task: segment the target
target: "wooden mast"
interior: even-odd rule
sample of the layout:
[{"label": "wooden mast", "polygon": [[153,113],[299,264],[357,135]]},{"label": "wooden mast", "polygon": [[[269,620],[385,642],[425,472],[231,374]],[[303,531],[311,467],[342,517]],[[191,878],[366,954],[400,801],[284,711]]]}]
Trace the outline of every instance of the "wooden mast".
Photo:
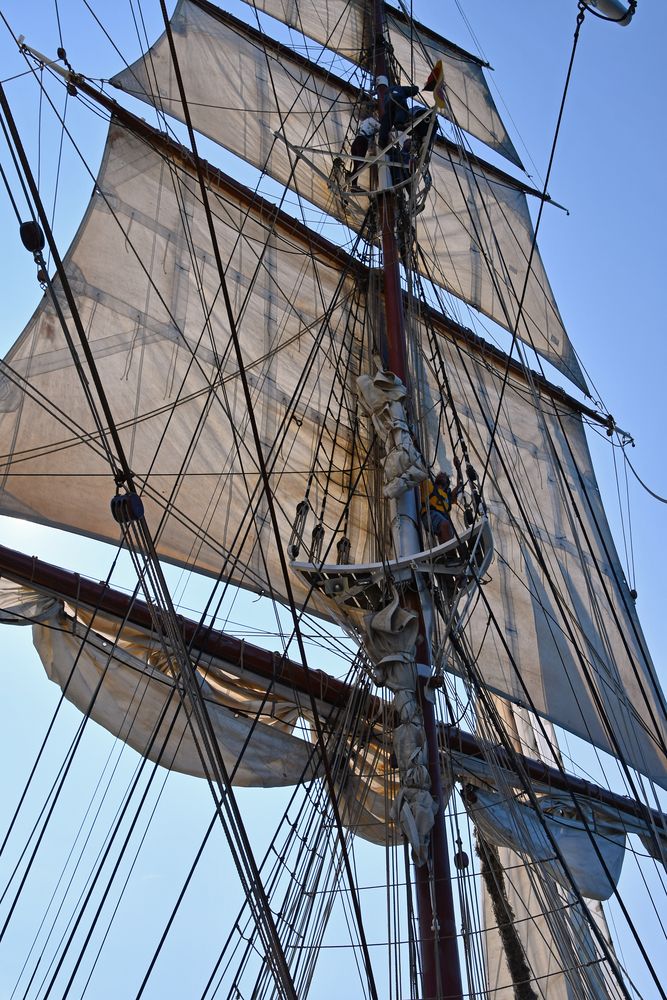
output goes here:
[{"label": "wooden mast", "polygon": [[[418,694],[424,719],[431,792],[438,806],[430,843],[428,864],[415,867],[420,942],[421,946],[423,1000],[462,1000],[463,996],[447,840],[444,817],[444,802],[434,704],[428,695],[426,673],[430,674],[432,661],[429,635],[424,618],[422,603],[429,595],[408,591],[404,596],[404,604],[419,614],[419,633],[417,642]],[[410,386],[406,360],[406,340],[400,277],[399,249],[395,231],[397,214],[396,195],[393,190],[380,190],[377,197],[378,214],[380,219],[383,258],[386,347],[385,365],[406,385],[409,400]],[[385,48],[386,28],[383,0],[373,0],[374,70],[380,117],[383,113],[392,81]],[[418,520],[420,501],[415,489],[398,499],[394,532],[394,543],[400,555],[419,550]],[[381,163],[379,168],[387,174],[389,168]]]}]

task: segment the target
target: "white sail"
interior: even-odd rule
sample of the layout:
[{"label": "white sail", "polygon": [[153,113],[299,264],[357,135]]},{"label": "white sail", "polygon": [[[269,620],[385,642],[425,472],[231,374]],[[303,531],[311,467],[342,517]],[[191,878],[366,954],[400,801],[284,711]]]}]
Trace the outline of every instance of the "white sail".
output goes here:
[{"label": "white sail", "polygon": [[[195,179],[183,165],[158,155],[145,141],[113,127],[89,213],[67,258],[67,268],[94,355],[104,361],[104,382],[163,557],[287,601],[288,597],[256,465],[249,451],[244,402]],[[563,399],[539,392],[534,399],[521,376],[503,384],[503,363],[447,338],[448,326],[439,322],[437,340],[472,454],[483,464],[502,391],[503,395],[485,495],[494,521],[496,563],[469,623],[471,644],[483,681],[493,690],[535,710],[664,783],[665,737],[660,693],[600,503],[580,416]],[[364,348],[350,324],[349,313],[363,317],[366,275],[351,263],[341,286],[337,269],[347,259],[288,220],[252,206],[242,191],[212,183],[216,224],[270,476],[283,546],[289,537],[296,505],[309,487],[313,511],[326,502],[326,545],[334,551],[345,513],[354,563],[377,558],[372,512],[382,503],[382,487],[363,474],[364,490],[350,493],[349,485],[367,459],[370,429],[356,423],[356,398],[348,356],[361,363]],[[0,446],[5,457],[1,511],[113,541],[118,530],[107,507],[113,490],[84,396],[50,304],[46,299],[6,360]],[[585,498],[575,522],[570,512],[572,487]],[[70,475],[86,475],[87,493],[72,493]],[[432,358],[429,379],[434,399],[439,397],[437,362]],[[298,603],[307,600],[305,583],[291,582]],[[311,596],[310,607],[330,616],[331,607]],[[58,421],[45,418],[43,401],[47,393]],[[425,442],[425,455],[434,454],[435,443]],[[189,237],[179,234],[185,216]],[[425,333],[427,317],[415,317]]]},{"label": "white sail", "polygon": [[[49,678],[62,688],[68,700],[134,749],[163,766],[200,777],[206,776],[200,751],[189,724],[189,713],[181,704],[175,689],[175,670],[156,636],[136,627],[123,626],[109,614],[68,607],[62,601],[41,599],[49,605],[49,614],[35,615],[36,595],[27,588],[14,587],[3,581],[0,587],[0,604],[4,620],[15,623],[33,623],[33,640]],[[297,704],[284,692],[260,690],[238,668],[211,659],[197,664],[204,696],[222,755],[236,784],[260,787],[296,784],[313,771],[309,746],[292,734],[300,714]]]},{"label": "white sail", "polygon": [[[484,77],[481,60],[449,42],[430,28],[406,17],[402,11],[386,4],[385,9],[389,34],[394,55],[404,77],[424,83],[438,60],[442,60],[449,108],[446,113],[457,125],[520,166],[521,162],[498,112]],[[276,0],[248,0],[251,6],[278,19],[353,62],[365,63],[364,54],[371,44],[371,32],[368,13],[362,2],[345,3],[340,0],[328,0],[321,4],[299,4]]]},{"label": "white sail", "polygon": [[[582,996],[605,1000],[623,995],[603,958],[603,944],[611,949],[611,941],[600,901],[582,897],[590,887],[607,897],[612,887],[602,858],[609,846],[609,860],[619,874],[626,832],[632,827],[632,821],[623,822],[582,798],[565,795],[562,813],[584,817],[593,830],[599,817],[602,830],[608,820],[612,838],[608,843],[603,836],[595,838],[599,852],[593,848],[593,838],[577,835],[556,861],[561,830],[538,823],[536,810],[524,825],[525,805],[513,809],[514,800],[526,792],[521,783],[491,762],[475,775],[473,770],[470,808],[477,812],[479,804],[504,798],[507,806],[501,829],[494,829],[492,817],[483,818],[476,830],[476,849],[483,866],[481,893],[484,934],[484,955],[488,987],[501,1000],[514,1000],[516,987],[527,967],[531,970],[531,987],[541,1000],[577,1000]],[[494,710],[501,714],[508,742],[517,751],[556,767],[562,766],[555,732],[548,723],[540,723],[533,714],[493,697]],[[564,876],[561,858],[578,870],[573,881]],[[548,803],[551,790],[548,785],[536,788],[540,802],[543,792]],[[536,852],[532,854],[530,827],[537,833]],[[492,737],[494,730],[488,721],[480,726]],[[580,858],[589,852],[590,872]],[[595,924],[595,931],[585,918],[584,906]],[[507,846],[508,825],[514,848]]]},{"label": "white sail", "polygon": [[[333,159],[346,148],[354,122],[351,117],[360,99],[358,90],[315,64],[264,38],[228,15],[214,15],[189,0],[181,0],[172,20],[173,37],[194,127],[356,230],[364,223],[365,211],[354,213],[333,194],[328,180]],[[463,151],[441,140],[435,144],[429,167],[433,183],[424,211],[415,220],[424,258],[416,265],[433,280],[527,342],[584,390],[587,385],[566,333],[537,249],[531,254],[534,235],[523,184],[489,166],[467,158]],[[182,120],[183,110],[167,37],[163,35],[146,57],[114,77],[114,84]]]}]

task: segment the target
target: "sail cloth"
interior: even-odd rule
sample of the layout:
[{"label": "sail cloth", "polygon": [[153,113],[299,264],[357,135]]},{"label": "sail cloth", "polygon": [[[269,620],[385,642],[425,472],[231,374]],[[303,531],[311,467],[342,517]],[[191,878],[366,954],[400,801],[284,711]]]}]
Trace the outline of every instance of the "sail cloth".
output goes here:
[{"label": "sail cloth", "polygon": [[[484,492],[493,532],[495,560],[476,606],[467,619],[469,667],[475,668],[487,688],[535,711],[568,730],[623,759],[667,788],[667,723],[664,700],[611,535],[597,485],[581,417],[567,402],[534,387],[535,396],[521,378],[511,378],[503,393],[503,362],[462,354],[457,345],[443,338],[439,345],[462,428],[478,470],[489,463]],[[424,451],[427,457],[438,453],[437,427]]]},{"label": "sail cloth", "polygon": [[[526,838],[522,837],[523,845],[521,856],[508,847],[495,847],[500,870],[492,870],[481,880],[482,914],[484,929],[484,957],[489,992],[498,1000],[516,1000],[516,990],[510,975],[507,950],[503,943],[499,924],[508,919],[507,906],[513,914],[512,930],[517,935],[532,975],[531,984],[537,996],[551,1000],[579,1000],[583,996],[596,1000],[610,1000],[621,992],[578,900],[569,886],[563,888],[553,882],[554,871],[543,869],[527,852]],[[506,741],[518,750],[551,766],[556,764],[557,740],[551,725],[538,719],[524,709],[498,698],[492,698],[495,708],[502,716]],[[469,759],[464,763],[474,784],[500,787],[507,802],[523,785],[519,776],[485,762],[481,768]],[[613,950],[601,903],[592,899],[586,901],[587,908],[613,955]],[[619,813],[609,817],[600,803],[584,803],[584,812],[602,824],[611,823],[616,833],[620,827]],[[476,710],[481,729],[490,736],[497,731],[483,721],[487,716],[484,704],[477,702]],[[478,836],[478,852],[489,866],[488,849],[484,850]],[[548,786],[537,786],[537,794],[550,791]],[[598,873],[601,867],[596,853],[593,864]],[[499,914],[498,901],[504,900]],[[571,798],[565,808],[572,808]]]},{"label": "sail cloth", "polygon": [[[207,775],[184,708],[177,695],[174,671],[157,638],[138,628],[119,627],[119,623],[97,611],[92,617],[68,607],[63,602],[41,597],[37,592],[1,580],[0,585],[0,605],[3,621],[24,622],[35,614],[37,603],[50,600],[50,617],[36,615],[32,638],[49,678],[60,686],[71,703],[144,756],[171,769],[202,777]],[[266,692],[266,683],[254,685],[248,673],[209,657],[196,668],[206,706],[227,770],[234,773],[235,785],[271,787],[291,785],[313,775],[312,745],[293,735],[301,710],[285,691]]]},{"label": "sail cloth", "polygon": [[[598,819],[594,810],[575,809],[570,796],[543,796],[539,799],[540,817],[532,807],[488,789],[476,788],[466,799],[466,806],[477,827],[491,843],[517,851],[545,870],[566,889],[571,888],[571,879],[584,897],[605,900],[611,896],[620,877],[625,851],[625,830],[619,822],[604,823]],[[580,818],[582,810],[586,812],[585,820]],[[564,868],[556,851],[564,860]]]},{"label": "sail cloth", "polygon": [[[442,113],[461,128],[520,167],[521,162],[501,119],[484,77],[482,61],[445,39],[428,27],[408,18],[403,12],[385,4],[384,8],[393,54],[404,77],[418,84],[426,81],[433,66],[440,60],[443,64],[447,106]],[[373,38],[369,26],[370,6],[363,0],[325,0],[321,3],[302,3],[291,0],[245,0],[253,7],[298,30],[327,48],[372,71],[367,61]]]},{"label": "sail cloth", "polygon": [[[90,347],[96,359],[161,557],[284,600],[289,596],[250,438],[248,416],[197,183],[182,161],[112,124],[94,196],[65,262]],[[492,519],[496,561],[468,623],[474,661],[486,686],[541,713],[666,785],[664,717],[654,674],[605,519],[580,416],[564,396],[541,390],[533,400],[527,382],[516,372],[505,387],[485,491]],[[381,476],[365,473],[372,430],[356,406],[356,376],[372,367],[362,339],[368,272],[342,252],[239,187],[209,171],[209,186],[216,231],[269,475],[281,546],[289,541],[296,505],[309,488],[311,511],[323,512],[325,561],[346,515],[351,563],[376,562],[379,543],[371,517],[383,507]],[[109,511],[114,481],[52,305],[46,297],[7,357],[0,388],[0,453],[4,457],[0,511],[117,542],[119,530]],[[434,329],[473,461],[483,469],[505,374],[505,356],[477,344],[441,319]],[[443,377],[425,337],[432,319],[411,317],[425,341],[424,387],[438,401]],[[331,617],[331,606],[314,602],[299,579],[291,579],[295,600]],[[429,462],[438,451],[437,426],[423,453]],[[571,489],[575,491],[579,522],[573,522]]]},{"label": "sail cloth", "polygon": [[[624,995],[613,975],[578,901],[572,893],[562,889],[544,873],[522,863],[521,857],[508,848],[498,848],[498,857],[508,906],[513,916],[513,924],[532,975],[530,983],[538,1000],[580,1000],[584,997],[594,1000],[620,1000]],[[498,917],[493,908],[489,895],[485,893],[483,901],[485,960],[488,993],[496,1000],[516,1000],[517,991],[509,972],[505,950],[497,932]],[[586,906],[612,950],[601,903],[592,899]]]},{"label": "sail cloth", "polygon": [[376,433],[384,448],[383,468],[385,483],[383,495],[390,498],[398,497],[428,479],[428,472],[412,437],[404,404],[407,394],[406,386],[391,372],[379,371],[373,376],[362,374],[357,378],[357,388],[362,409],[370,416]]},{"label": "sail cloth", "polygon": [[[285,584],[273,591],[282,576],[249,428],[249,417],[196,178],[175,160],[166,160],[144,141],[112,125],[94,199],[67,258],[67,268],[91,349],[95,352],[128,458],[142,490],[148,522],[158,530],[166,502],[172,512],[159,531],[158,549],[163,557],[216,575],[221,572],[254,591],[285,597]],[[328,467],[310,489],[311,503],[319,508],[325,496],[334,525],[346,509],[352,454],[351,413],[336,400],[337,358],[357,291],[353,260],[335,249],[317,261],[305,231],[264,203],[253,207],[249,194],[210,185],[210,194],[233,313],[243,337],[243,354],[282,540],[289,537],[296,501],[306,493],[313,446],[327,421],[339,428],[336,437],[327,439]],[[11,367],[49,400],[52,416],[44,414],[43,403],[22,395],[12,375],[4,380],[2,452],[18,462],[5,486],[3,511],[108,540],[118,536],[109,508],[113,488],[86,401],[48,296],[8,359]],[[351,535],[360,540],[351,553],[357,562],[370,559],[367,498],[360,498],[348,508]],[[85,490],[60,477],[66,466],[91,488]],[[357,364],[365,363],[362,346],[356,344]],[[14,428],[23,442],[11,447]]]},{"label": "sail cloth", "polygon": [[[172,31],[193,127],[353,228],[359,228],[364,215],[350,213],[340,199],[333,196],[328,183],[333,160],[345,147],[350,135],[351,114],[359,102],[359,92],[326,69],[297,55],[229,15],[212,13],[189,0],[180,0],[172,19]],[[517,335],[585,391],[586,382],[568,338],[538,252],[530,256],[534,237],[524,186],[506,174],[472,159],[452,143],[440,140],[435,143],[430,162],[432,184],[424,211],[417,217],[416,230],[424,258],[417,263],[425,275],[511,332],[517,325]],[[150,50],[150,54],[113,78],[114,85],[184,120],[167,37],[163,35]],[[531,267],[519,322],[517,316],[529,260]],[[304,159],[294,151],[304,149]]]},{"label": "sail cloth", "polygon": [[[65,697],[83,713],[144,756],[166,768],[199,777],[209,776],[175,687],[176,666],[153,633],[104,612],[69,603],[3,578],[0,582],[0,623],[33,626],[33,642],[49,678],[61,688]],[[284,683],[255,675],[245,660],[234,662],[198,653],[196,671],[211,724],[233,785],[256,787],[279,787],[307,781],[320,772],[320,753],[314,750],[315,728],[311,702]],[[359,735],[359,720],[350,721],[342,711],[318,699],[315,706],[330,736],[329,754],[337,759],[334,777],[343,824],[371,843],[382,844],[398,839],[398,830],[387,812],[398,789],[389,751],[369,734],[349,757],[350,730]]]}]

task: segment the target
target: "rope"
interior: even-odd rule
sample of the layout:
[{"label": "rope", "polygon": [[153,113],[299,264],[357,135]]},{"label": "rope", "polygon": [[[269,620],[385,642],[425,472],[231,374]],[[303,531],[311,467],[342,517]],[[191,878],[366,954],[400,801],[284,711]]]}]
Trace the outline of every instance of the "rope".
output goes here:
[{"label": "rope", "polygon": [[[562,121],[582,25],[584,21],[584,12],[580,5],[569,63],[562,97],[543,188],[543,197],[540,201],[523,287],[519,301],[516,321],[512,329],[512,340],[507,361],[505,375],[505,384],[508,376],[510,360],[516,344],[518,327],[522,315],[523,305],[528,286],[531,269],[532,260],[537,248],[537,238],[548,189],[548,185],[554,161]],[[504,385],[500,395],[489,448],[489,458],[491,446],[497,432],[497,426],[501,408],[504,390]],[[482,487],[488,470],[488,458],[481,476]]]},{"label": "rope", "polygon": [[488,842],[477,831],[477,849],[481,862],[481,873],[487,891],[491,900],[498,931],[502,940],[504,952],[514,989],[515,1000],[538,1000],[538,996],[530,984],[532,978],[523,947],[516,929],[516,918],[507,894],[503,869],[500,859],[498,848]]},{"label": "rope", "polygon": [[623,452],[625,463],[627,464],[637,481],[648,494],[660,503],[667,504],[667,499],[653,491],[641,478],[628,458],[625,447],[623,447]]}]

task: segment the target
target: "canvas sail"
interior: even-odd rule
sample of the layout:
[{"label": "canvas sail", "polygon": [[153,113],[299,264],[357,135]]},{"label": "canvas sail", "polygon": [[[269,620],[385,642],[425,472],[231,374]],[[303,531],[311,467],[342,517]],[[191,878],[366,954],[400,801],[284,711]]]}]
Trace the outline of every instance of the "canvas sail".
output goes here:
[{"label": "canvas sail", "polygon": [[[69,701],[137,751],[168,768],[205,778],[202,758],[190,728],[187,712],[175,694],[175,674],[157,637],[140,628],[123,625],[106,612],[73,607],[56,598],[42,597],[36,592],[3,580],[0,584],[0,616],[10,624],[32,624],[33,640],[49,678],[60,686]],[[259,787],[273,787],[297,783],[314,772],[309,745],[293,735],[300,711],[292,696],[279,688],[269,693],[236,668],[210,658],[197,664],[203,694],[221,752],[235,784]]]},{"label": "canvas sail", "polygon": [[[385,4],[384,9],[393,53],[404,78],[424,82],[439,59],[443,61],[448,108],[444,113],[460,127],[519,166],[521,162],[501,119],[483,74],[483,63],[476,57],[456,46],[426,26],[406,17],[402,11]],[[372,41],[367,9],[362,2],[344,3],[340,0],[330,0],[318,5],[289,3],[284,0],[252,0],[251,6],[281,21],[351,61],[367,66],[366,54]]]},{"label": "canvas sail", "polygon": [[[172,19],[173,36],[194,127],[357,231],[363,225],[365,210],[354,213],[333,194],[328,180],[333,158],[346,148],[354,122],[350,119],[360,99],[359,91],[331,73],[262,35],[228,15],[212,13],[190,0],[182,0]],[[534,236],[524,185],[492,167],[468,158],[463,150],[445,141],[436,141],[430,165],[433,184],[423,212],[416,219],[417,234],[424,257],[416,266],[436,282],[527,342],[584,390],[587,385],[564,327],[538,251],[530,255]],[[147,57],[115,76],[114,84],[182,120],[183,113],[167,37],[163,35]],[[529,259],[532,264],[525,295],[523,287]]]},{"label": "canvas sail", "polygon": [[[345,515],[354,563],[377,560],[379,542],[372,520],[382,503],[381,486],[365,467],[371,458],[371,429],[357,409],[355,376],[370,365],[363,342],[364,295],[373,277],[344,254],[230,182],[209,174],[216,228],[271,481],[281,540],[273,538],[256,463],[247,440],[247,413],[196,182],[182,160],[113,125],[94,196],[65,264],[91,348],[104,367],[104,382],[162,557],[286,601],[277,545],[287,545],[297,503],[310,484],[312,510],[326,509],[324,559],[340,535]],[[534,389],[515,371],[505,385],[505,358],[480,349],[441,318],[415,313],[411,321],[437,339],[422,345],[427,358],[425,386],[436,401],[444,363],[472,456],[482,470],[493,442],[485,492],[493,522],[497,562],[469,621],[470,646],[484,684],[621,757],[660,783],[665,781],[662,698],[604,517],[579,412],[560,394]],[[113,481],[51,303],[45,298],[4,365],[0,449],[4,455],[1,512],[116,541],[118,529],[109,512]],[[433,462],[438,449],[424,418],[425,456]],[[307,602],[305,586],[291,580],[297,603]],[[583,498],[574,521],[570,488]],[[308,606],[322,614],[332,612],[311,599]]]},{"label": "canvas sail", "polygon": [[[521,958],[525,956],[530,972],[530,987],[540,1000],[576,1000],[583,995],[602,1000],[623,995],[603,956],[603,949],[584,913],[583,906],[587,908],[603,942],[611,949],[611,942],[601,903],[595,899],[579,900],[567,880],[563,889],[563,878],[556,873],[556,882],[530,851],[519,814],[511,818],[514,829],[524,841],[521,855],[506,845],[502,835],[494,838],[493,830],[482,828],[476,842],[477,852],[486,870],[481,887],[485,963],[488,987],[499,1000],[514,1000],[521,977]],[[502,718],[507,740],[518,751],[554,766],[559,755],[555,733],[549,723],[540,723],[532,714],[495,697],[492,702]],[[509,804],[519,787],[491,763],[481,784],[502,788]],[[592,853],[599,878],[592,885],[606,894],[609,884],[596,853]],[[584,871],[583,881],[574,883],[581,894],[590,873]],[[493,730],[482,710],[480,718],[481,728]],[[582,840],[583,853],[589,850],[591,841]],[[572,807],[574,799],[567,795],[568,806]],[[549,794],[549,786],[536,792]]]},{"label": "canvas sail", "polygon": [[[52,596],[52,588],[34,589],[4,578],[0,582],[0,623],[31,626],[34,644],[48,677],[62,689],[65,698],[90,718],[145,757],[166,768],[201,778],[210,775],[188,704],[181,703],[175,682],[180,670],[172,652],[151,629],[79,598],[74,601]],[[240,643],[239,655],[224,657],[192,649],[192,661],[215,737],[233,785],[251,787],[277,787],[300,784],[322,776],[320,751],[315,748],[315,712],[327,725],[329,758],[340,754],[340,747],[361,739],[368,748],[344,763],[340,756],[336,779],[344,823],[365,839],[381,845],[398,836],[387,810],[394,796],[396,781],[387,751],[363,712],[350,719],[367,698],[363,691],[348,689],[346,705],[333,704],[325,698],[326,684],[316,700],[275,676],[270,680],[253,670],[253,650]]]}]

